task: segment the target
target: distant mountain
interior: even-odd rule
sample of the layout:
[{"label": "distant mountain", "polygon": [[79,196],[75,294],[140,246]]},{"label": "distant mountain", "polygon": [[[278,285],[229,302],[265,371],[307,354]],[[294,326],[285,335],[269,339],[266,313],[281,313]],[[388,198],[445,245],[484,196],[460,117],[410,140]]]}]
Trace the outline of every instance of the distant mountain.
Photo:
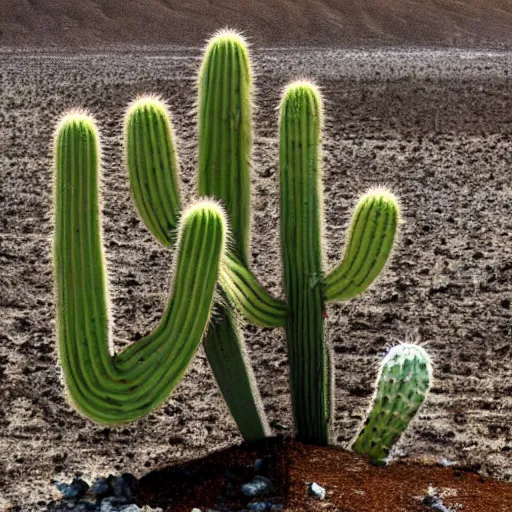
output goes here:
[{"label": "distant mountain", "polygon": [[481,44],[504,44],[508,46],[512,44],[512,0],[172,0],[0,0],[0,45],[7,46],[84,46],[125,43],[142,44],[161,44],[170,43],[192,45],[201,44],[207,35],[220,28],[227,26],[245,30],[257,44],[340,45],[358,45],[365,44],[469,46]]}]

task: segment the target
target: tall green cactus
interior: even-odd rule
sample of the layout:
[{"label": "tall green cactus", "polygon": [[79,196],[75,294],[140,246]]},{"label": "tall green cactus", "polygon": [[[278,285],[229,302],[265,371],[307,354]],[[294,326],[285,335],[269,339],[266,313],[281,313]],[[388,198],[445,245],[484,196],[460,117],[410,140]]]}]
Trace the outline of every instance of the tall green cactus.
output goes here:
[{"label": "tall green cactus", "polygon": [[429,356],[422,347],[412,344],[403,344],[392,348],[382,362],[377,381],[376,389],[372,405],[364,425],[354,442],[352,448],[357,453],[367,455],[373,463],[379,465],[384,464],[392,446],[396,443],[418,412],[426,397],[432,383],[432,366]]},{"label": "tall green cactus", "polygon": [[[222,266],[219,278],[223,295],[252,323],[268,327],[284,326],[287,330],[291,373],[292,398],[299,439],[324,444],[328,443],[332,389],[328,346],[324,338],[323,326],[326,301],[348,299],[365,290],[381,271],[391,251],[398,222],[398,206],[393,196],[384,190],[374,190],[362,197],[355,211],[344,259],[325,277],[323,269],[321,229],[323,218],[320,151],[322,116],[322,105],[318,89],[308,82],[294,83],[287,88],[280,108],[281,225],[284,277],[287,305],[271,297],[255,279],[248,266],[250,234],[250,168],[252,137],[251,103],[252,75],[246,44],[238,33],[223,31],[214,36],[208,44],[199,75],[198,121],[199,125],[199,194],[214,197],[224,203],[232,228],[232,245]],[[176,154],[174,149],[162,150],[165,144],[172,144],[172,129],[167,128],[163,137],[152,136],[151,126],[170,127],[161,104],[154,106],[154,113],[148,113],[148,105],[153,104],[155,98],[141,98],[130,109],[126,120],[128,152],[140,153],[136,141],[146,137],[146,158],[137,160],[130,172],[134,198],[150,230],[167,245],[171,244],[171,234],[163,238],[159,233],[172,225],[178,203],[167,202],[168,214],[159,204],[157,194],[151,192],[152,184],[171,182],[174,169],[162,167],[162,154]],[[262,436],[267,430],[259,405],[259,398],[243,348],[243,342],[229,305],[225,302],[207,334],[204,346],[218,383],[239,426],[245,422],[259,425],[255,437]],[[147,191],[137,183],[147,184]]]},{"label": "tall green cactus", "polygon": [[327,445],[328,441],[331,410],[332,384],[329,351],[324,335],[324,321],[326,301],[348,299],[364,291],[381,271],[391,252],[398,222],[398,206],[393,196],[384,190],[373,190],[361,198],[353,216],[344,260],[324,277],[322,250],[322,230],[323,218],[321,161],[322,103],[319,89],[309,82],[299,81],[289,85],[284,92],[280,110],[280,169],[282,254],[284,271],[284,281],[289,310],[286,324],[291,372],[292,399],[299,440]]},{"label": "tall green cactus", "polygon": [[[250,96],[252,86],[251,69],[245,43],[241,37],[230,32],[223,32],[216,35],[208,45],[200,75],[199,96],[199,195],[214,197],[222,201],[230,218],[231,236],[230,251],[223,260],[221,282],[229,282],[232,293],[240,295],[246,293],[256,295],[263,305],[263,310],[255,308],[259,319],[269,310],[275,313],[281,324],[286,313],[284,305],[267,294],[246,268],[250,229],[250,183],[249,168],[252,143],[251,107]],[[133,198],[141,215],[149,229],[161,243],[168,247],[172,246],[180,205],[177,177],[177,159],[170,116],[164,103],[156,97],[145,96],[136,100],[128,109],[125,119],[125,149]],[[269,435],[269,429],[251,367],[245,349],[242,335],[232,310],[226,300],[221,300],[204,340],[204,348],[215,377],[232,415],[245,439],[252,442]]]},{"label": "tall green cactus", "polygon": [[200,343],[209,321],[221,261],[225,254],[226,236],[226,223],[222,209],[212,201],[199,202],[184,212],[179,225],[175,271],[170,299],[161,322],[153,332],[114,357],[110,353],[107,289],[101,240],[98,182],[100,152],[98,135],[93,119],[84,112],[74,112],[63,117],[57,129],[55,140],[55,223],[54,253],[60,358],[68,391],[72,401],[83,414],[99,423],[116,424],[140,418],[159,405],[179,382]]},{"label": "tall green cactus", "polygon": [[[213,287],[204,274],[211,276],[214,266],[221,289],[217,299],[217,313],[210,324],[204,342],[205,351],[219,386],[242,433],[247,440],[257,440],[267,435],[269,430],[245,350],[234,307],[251,323],[268,327],[284,326],[287,332],[291,373],[292,400],[299,440],[324,444],[329,442],[332,388],[328,346],[324,334],[324,318],[327,301],[348,299],[364,291],[382,270],[392,249],[398,222],[398,206],[393,196],[386,191],[374,190],[362,197],[354,213],[344,258],[329,274],[323,274],[322,229],[323,219],[321,157],[322,102],[318,89],[309,82],[295,82],[286,89],[280,108],[280,170],[282,254],[287,304],[272,297],[256,280],[249,267],[250,217],[250,167],[252,144],[252,74],[246,42],[236,32],[222,31],[214,36],[208,44],[199,76],[198,116],[199,120],[199,194],[214,197],[224,205],[231,228],[230,248],[215,257],[210,253],[196,255],[191,244],[190,262],[202,262],[202,268],[188,267],[187,280],[193,273],[197,284],[204,278],[201,306],[211,306]],[[181,207],[178,180],[178,162],[170,116],[164,103],[156,97],[146,96],[136,100],[129,108],[125,120],[125,152],[134,202],[148,228],[163,245],[170,247],[177,243],[180,259],[187,229],[177,230]],[[104,334],[101,343],[71,344],[67,329],[75,324],[88,307],[75,287],[67,283],[67,295],[60,306],[63,365],[69,388],[73,388],[75,374],[86,374],[85,384],[80,384],[82,411],[93,406],[104,392],[91,387],[91,382],[113,379],[126,393],[125,400],[136,400],[121,385],[126,385],[138,397],[143,395],[131,379],[145,390],[160,377],[172,373],[174,361],[180,361],[180,372],[190,360],[188,345],[182,357],[172,352],[174,358],[155,376],[145,365],[160,359],[173,338],[166,318],[154,334],[129,348],[108,366],[109,356]],[[96,270],[84,282],[100,282],[96,275],[103,269],[81,240],[68,267],[58,277],[58,281],[75,283],[83,269]],[[191,321],[190,315],[205,327],[210,310],[198,313],[190,296],[198,290],[184,282],[172,303],[183,300],[189,304],[190,313],[175,321]],[[95,309],[79,326],[95,333],[98,326],[98,315]],[[71,145],[68,156],[70,169],[83,164],[75,146]],[[75,206],[74,223],[87,214],[81,203]],[[151,398],[144,403],[148,411],[158,403]],[[75,262],[83,250],[86,255],[78,269]],[[100,284],[95,294],[103,296],[105,284]],[[106,326],[106,310],[101,317],[100,327]],[[60,223],[70,229],[75,225],[65,220]],[[209,221],[200,233],[206,238]],[[127,378],[115,372],[129,371]],[[194,217],[203,207],[192,209]],[[208,205],[206,211],[216,211],[214,206]],[[94,255],[101,263],[101,251]],[[89,378],[93,368],[96,381]],[[190,345],[198,346],[195,336]],[[200,236],[190,236],[196,243]],[[165,396],[162,389],[157,400]],[[59,259],[56,267],[64,267]]]}]

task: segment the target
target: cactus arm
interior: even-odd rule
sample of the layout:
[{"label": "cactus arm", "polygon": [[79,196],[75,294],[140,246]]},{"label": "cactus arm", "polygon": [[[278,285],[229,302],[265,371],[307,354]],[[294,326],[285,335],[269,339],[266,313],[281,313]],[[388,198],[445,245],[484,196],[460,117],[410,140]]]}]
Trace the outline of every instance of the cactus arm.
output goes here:
[{"label": "cactus arm", "polygon": [[228,254],[228,256],[224,259],[219,281],[231,304],[250,322],[263,327],[277,327],[284,326],[288,312],[286,304],[282,301],[271,296],[261,285],[249,269],[244,265],[232,254]]},{"label": "cactus arm", "polygon": [[399,439],[418,412],[426,397],[431,385],[432,377],[432,368],[429,356],[422,347],[411,344],[403,344],[393,348],[383,360],[377,380],[376,390],[371,408],[364,425],[353,444],[352,449],[357,453],[368,456],[375,465],[384,465],[392,447]]},{"label": "cactus arm", "polygon": [[106,281],[101,240],[98,188],[99,144],[94,123],[90,117],[82,113],[73,113],[63,118],[56,134],[55,151],[55,227],[54,248],[59,341],[59,353],[66,385],[71,400],[80,411],[91,419],[104,424],[119,424],[139,418],[160,405],[180,380],[197,349],[208,323],[226,237],[224,215],[215,203],[199,203],[185,213],[181,222],[177,247],[176,273],[170,300],[162,321],[153,334],[138,342],[116,358],[110,356]]},{"label": "cactus arm", "polygon": [[147,227],[163,245],[170,246],[177,226],[180,209],[180,193],[178,175],[178,162],[173,131],[168,110],[164,102],[155,96],[142,96],[134,101],[129,107],[125,116],[125,160],[129,175],[132,196],[139,212]]},{"label": "cactus arm", "polygon": [[[128,109],[125,118],[125,155],[134,203],[148,228],[163,245],[171,247],[179,213],[180,202],[177,172],[178,164],[170,115],[164,102],[155,96],[142,96],[134,101]],[[287,311],[282,302],[270,296],[240,259],[233,255],[226,260],[228,264],[224,266],[222,283],[226,288],[227,295],[233,305],[248,319],[259,325],[270,327],[282,325]],[[234,130],[230,130],[229,137],[224,141],[223,148],[234,146],[233,140],[235,136]],[[237,159],[231,159],[229,164],[232,168],[231,176],[236,176]],[[236,89],[235,79],[237,75],[233,74],[231,78],[231,91]],[[225,96],[230,89],[223,87],[224,103],[228,103]],[[237,180],[231,179],[233,188],[237,186]],[[210,190],[209,186],[204,188],[214,195],[215,190]],[[218,176],[219,180],[224,179],[222,171]],[[235,190],[230,190],[231,197],[235,197]],[[211,177],[211,173],[206,173],[205,177]]]},{"label": "cactus arm", "polygon": [[[245,440],[249,442],[257,441],[269,436],[270,430],[257,389],[256,383],[243,341],[243,336],[237,325],[235,319],[229,310],[223,310],[222,314],[214,319],[203,343],[207,357],[212,369],[219,388],[239,429],[243,434]],[[255,396],[257,400],[254,407]]]},{"label": "cactus arm", "polygon": [[311,83],[297,82],[288,86],[283,97],[280,110],[280,179],[281,201],[281,234],[284,283],[289,312],[286,323],[293,408],[299,440],[327,445],[329,438],[330,395],[331,396],[327,345],[324,339],[323,315],[324,307],[323,297],[321,235],[321,171],[319,158],[322,116],[321,98],[318,91]]},{"label": "cactus arm", "polygon": [[327,301],[335,301],[349,299],[363,292],[377,277],[385,265],[392,251],[399,220],[399,210],[397,202],[393,195],[384,190],[375,189],[370,191],[360,199],[354,212],[344,258],[328,275],[325,280],[325,292]]},{"label": "cactus arm", "polygon": [[199,196],[214,196],[223,202],[229,215],[231,232],[237,253],[242,262],[247,265],[248,261],[247,257],[250,239],[250,161],[252,145],[252,108],[251,104],[252,74],[246,43],[240,35],[230,31],[224,31],[217,34],[208,42],[199,76]]}]

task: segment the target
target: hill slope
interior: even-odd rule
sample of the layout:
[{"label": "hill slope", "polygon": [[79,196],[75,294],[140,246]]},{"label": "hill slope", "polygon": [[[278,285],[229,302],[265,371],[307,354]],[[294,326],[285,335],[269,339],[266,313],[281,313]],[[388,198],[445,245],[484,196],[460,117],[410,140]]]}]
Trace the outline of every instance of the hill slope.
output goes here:
[{"label": "hill slope", "polygon": [[167,43],[198,44],[215,29],[230,26],[245,30],[259,43],[268,44],[290,43],[307,45],[410,44],[470,45],[485,43],[511,44],[512,40],[512,1],[506,0],[244,0],[51,0],[0,0],[0,45],[27,45],[32,46],[116,44],[120,43],[151,44]]}]

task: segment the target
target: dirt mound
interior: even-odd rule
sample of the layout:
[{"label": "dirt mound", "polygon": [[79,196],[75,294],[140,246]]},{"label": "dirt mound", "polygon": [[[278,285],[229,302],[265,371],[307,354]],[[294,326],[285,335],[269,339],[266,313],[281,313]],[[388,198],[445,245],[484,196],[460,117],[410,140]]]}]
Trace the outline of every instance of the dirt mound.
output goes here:
[{"label": "dirt mound", "polygon": [[402,45],[406,44],[471,46],[485,44],[511,45],[512,37],[512,3],[507,0],[468,0],[462,3],[451,0],[323,0],[272,1],[260,0],[192,0],[126,0],[122,2],[111,0],[1,0],[0,5],[0,46],[88,46],[102,44],[199,44],[215,29],[230,26],[245,30],[260,44],[340,45],[381,44]]}]

